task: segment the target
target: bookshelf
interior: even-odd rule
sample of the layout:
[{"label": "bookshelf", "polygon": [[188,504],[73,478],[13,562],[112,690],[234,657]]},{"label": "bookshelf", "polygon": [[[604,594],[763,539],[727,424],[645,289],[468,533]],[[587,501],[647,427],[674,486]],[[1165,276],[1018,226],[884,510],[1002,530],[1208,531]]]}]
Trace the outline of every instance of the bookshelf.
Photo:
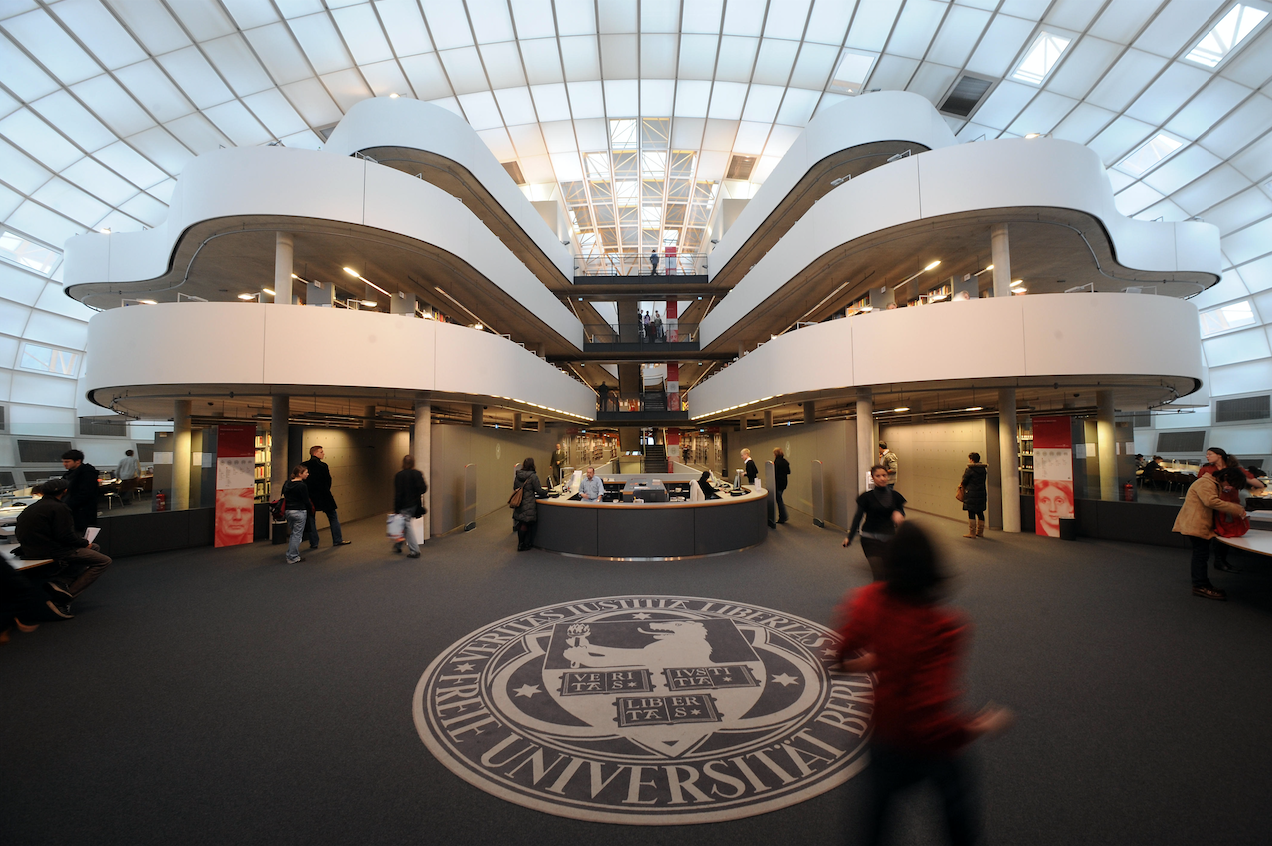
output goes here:
[{"label": "bookshelf", "polygon": [[270,433],[260,434],[259,429],[255,439],[255,465],[254,469],[255,485],[255,500],[259,502],[268,502],[270,498],[270,462],[272,439]]},{"label": "bookshelf", "polygon": [[1032,496],[1034,491],[1033,434],[1032,434],[1031,421],[1027,421],[1018,426],[1017,438],[1018,448],[1018,464],[1020,487],[1020,494]]}]

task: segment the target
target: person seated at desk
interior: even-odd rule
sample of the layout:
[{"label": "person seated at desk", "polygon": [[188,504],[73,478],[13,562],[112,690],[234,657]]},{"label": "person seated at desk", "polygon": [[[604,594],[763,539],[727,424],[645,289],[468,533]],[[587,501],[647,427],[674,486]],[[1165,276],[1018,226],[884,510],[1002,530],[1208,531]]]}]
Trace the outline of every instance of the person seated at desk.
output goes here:
[{"label": "person seated at desk", "polygon": [[596,478],[594,467],[590,466],[586,468],[586,474],[580,483],[579,494],[582,501],[587,502],[601,502],[604,492],[604,486],[601,479]]},{"label": "person seated at desk", "polygon": [[704,471],[699,479],[697,483],[705,499],[709,500],[714,499],[719,499],[720,497],[711,483],[711,475],[710,471]]},{"label": "person seated at desk", "polygon": [[27,507],[17,519],[16,534],[22,559],[51,559],[63,565],[61,572],[47,583],[48,588],[66,602],[76,597],[92,584],[113,561],[100,552],[100,548],[76,532],[71,511],[62,501],[70,485],[63,479],[54,479],[44,484],[42,500]]}]

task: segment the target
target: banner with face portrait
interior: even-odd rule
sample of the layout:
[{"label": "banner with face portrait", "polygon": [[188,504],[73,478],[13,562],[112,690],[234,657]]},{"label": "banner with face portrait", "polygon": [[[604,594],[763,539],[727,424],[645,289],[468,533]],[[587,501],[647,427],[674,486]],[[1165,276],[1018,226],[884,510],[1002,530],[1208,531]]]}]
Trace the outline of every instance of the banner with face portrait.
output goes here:
[{"label": "banner with face portrait", "polygon": [[251,543],[254,539],[255,453],[255,425],[218,425],[216,472],[215,519],[214,546],[221,547]]},{"label": "banner with face portrait", "polygon": [[1074,497],[1071,418],[1067,416],[1032,418],[1034,472],[1035,534],[1059,538],[1059,519],[1071,519],[1074,515]]}]

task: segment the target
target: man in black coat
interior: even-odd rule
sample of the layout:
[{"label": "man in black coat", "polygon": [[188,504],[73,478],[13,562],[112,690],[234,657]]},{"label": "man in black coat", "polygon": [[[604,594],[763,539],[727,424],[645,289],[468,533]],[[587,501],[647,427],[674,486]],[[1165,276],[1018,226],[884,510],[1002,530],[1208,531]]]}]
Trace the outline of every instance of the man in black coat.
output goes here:
[{"label": "man in black coat", "polygon": [[43,485],[43,497],[22,511],[16,519],[16,536],[21,557],[28,560],[50,558],[64,565],[57,577],[49,580],[48,587],[63,600],[74,598],[94,582],[111,563],[111,559],[100,552],[98,546],[90,542],[76,531],[71,512],[62,500],[68,493],[68,483],[62,479],[53,479]]},{"label": "man in black coat", "polygon": [[97,521],[97,501],[99,493],[98,470],[92,465],[85,462],[83,452],[73,448],[62,455],[62,463],[67,472],[63,476],[69,486],[65,499],[65,505],[69,508],[72,515],[75,530],[81,534]]},{"label": "man in black coat", "polygon": [[316,511],[323,511],[328,518],[331,530],[333,546],[347,545],[352,542],[343,539],[337,512],[337,505],[331,493],[332,477],[328,466],[324,462],[325,453],[322,446],[312,446],[310,450],[310,458],[302,464],[309,472],[306,482],[314,508],[310,515],[306,530],[311,549],[315,549],[320,545],[316,523]]},{"label": "man in black coat", "polygon": [[788,521],[788,515],[783,498],[783,494],[787,486],[790,473],[790,465],[781,448],[773,449],[774,457],[774,470],[776,494],[776,502],[778,510],[778,516],[777,523],[784,523]]}]

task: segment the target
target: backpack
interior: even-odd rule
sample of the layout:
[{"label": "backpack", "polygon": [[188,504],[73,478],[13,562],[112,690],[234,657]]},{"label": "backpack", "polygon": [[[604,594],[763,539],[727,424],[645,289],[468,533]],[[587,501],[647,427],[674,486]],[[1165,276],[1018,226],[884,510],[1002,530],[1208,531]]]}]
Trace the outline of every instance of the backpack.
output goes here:
[{"label": "backpack", "polygon": [[269,503],[269,514],[273,522],[285,522],[286,501],[284,496]]}]

